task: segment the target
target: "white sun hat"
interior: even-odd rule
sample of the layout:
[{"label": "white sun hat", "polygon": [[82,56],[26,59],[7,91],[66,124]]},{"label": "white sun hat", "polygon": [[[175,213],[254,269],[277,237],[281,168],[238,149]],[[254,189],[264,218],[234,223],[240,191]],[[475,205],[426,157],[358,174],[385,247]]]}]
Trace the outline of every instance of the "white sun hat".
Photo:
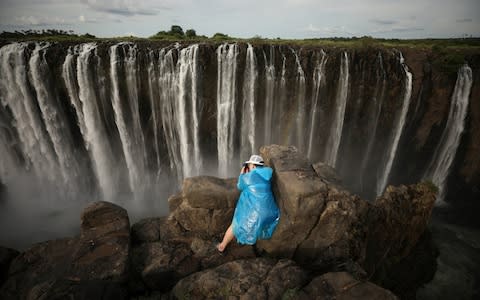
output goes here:
[{"label": "white sun hat", "polygon": [[264,165],[264,161],[262,157],[258,155],[253,155],[249,158],[250,159],[243,164],[246,164],[251,163],[257,165],[262,166]]}]

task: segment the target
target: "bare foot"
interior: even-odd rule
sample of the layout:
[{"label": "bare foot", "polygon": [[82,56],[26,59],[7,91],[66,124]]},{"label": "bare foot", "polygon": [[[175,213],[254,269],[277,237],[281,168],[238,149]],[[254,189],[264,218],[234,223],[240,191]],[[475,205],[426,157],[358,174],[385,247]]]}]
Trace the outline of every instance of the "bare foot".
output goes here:
[{"label": "bare foot", "polygon": [[217,246],[217,250],[220,252],[223,252],[225,250],[226,246],[221,243],[220,242]]}]

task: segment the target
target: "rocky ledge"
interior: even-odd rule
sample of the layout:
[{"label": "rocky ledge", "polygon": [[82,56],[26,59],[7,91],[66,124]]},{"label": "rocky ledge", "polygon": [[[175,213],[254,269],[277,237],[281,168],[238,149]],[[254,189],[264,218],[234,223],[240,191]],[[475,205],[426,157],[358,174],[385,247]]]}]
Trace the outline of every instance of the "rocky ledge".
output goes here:
[{"label": "rocky ledge", "polygon": [[236,180],[202,176],[185,179],[181,191],[169,199],[170,213],[168,217],[144,219],[130,227],[128,215],[124,209],[112,203],[100,202],[90,204],[81,215],[81,232],[79,236],[40,243],[21,253],[8,249],[0,249],[2,270],[0,299],[202,299],[231,297],[249,299],[383,299],[414,298],[416,289],[431,279],[435,271],[435,252],[426,229],[435,200],[435,189],[427,183],[395,187],[389,186],[384,194],[372,202],[365,201],[343,189],[340,180],[333,169],[321,163],[312,164],[293,147],[271,145],[262,147],[260,151],[268,165],[274,169],[273,190],[281,212],[280,223],[271,240],[258,242],[256,246],[242,246],[233,242],[223,255],[215,250],[215,241],[220,240],[232,217],[237,197]]}]

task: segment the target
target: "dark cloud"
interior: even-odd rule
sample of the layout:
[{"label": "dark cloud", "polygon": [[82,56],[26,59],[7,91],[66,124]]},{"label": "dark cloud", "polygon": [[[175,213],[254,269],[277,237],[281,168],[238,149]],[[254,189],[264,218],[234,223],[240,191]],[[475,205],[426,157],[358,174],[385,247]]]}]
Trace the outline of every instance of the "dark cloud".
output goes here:
[{"label": "dark cloud", "polygon": [[424,31],[424,28],[420,27],[407,27],[405,28],[394,28],[390,31],[395,32],[407,32],[420,31]]},{"label": "dark cloud", "polygon": [[374,23],[380,25],[390,25],[397,24],[398,22],[394,20],[390,20],[374,19],[370,19],[369,22]]},{"label": "dark cloud", "polygon": [[470,18],[465,18],[463,19],[457,19],[456,22],[459,23],[469,23],[474,21]]}]

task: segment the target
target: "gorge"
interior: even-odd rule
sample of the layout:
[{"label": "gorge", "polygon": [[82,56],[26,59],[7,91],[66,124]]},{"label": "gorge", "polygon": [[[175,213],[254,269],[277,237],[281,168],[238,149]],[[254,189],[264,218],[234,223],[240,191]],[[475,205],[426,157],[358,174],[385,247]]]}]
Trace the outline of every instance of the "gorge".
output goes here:
[{"label": "gorge", "polygon": [[[225,178],[236,176],[242,161],[264,144],[294,145],[312,161],[322,161],[336,168],[348,189],[369,200],[381,195],[388,184],[408,184],[430,179],[440,189],[437,205],[460,221],[479,224],[472,211],[480,206],[480,103],[478,79],[480,67],[480,53],[475,50],[448,50],[464,57],[464,64],[453,64],[435,49],[414,48],[303,46],[284,44],[213,43],[187,44],[160,42],[103,42],[82,43],[13,42],[0,47],[0,179],[6,218],[14,218],[16,198],[23,198],[35,210],[44,205],[56,208],[94,200],[103,200],[121,204],[143,215],[166,215],[166,197],[176,191],[183,178],[199,175],[212,175]],[[1,237],[4,244],[14,237]]]}]

